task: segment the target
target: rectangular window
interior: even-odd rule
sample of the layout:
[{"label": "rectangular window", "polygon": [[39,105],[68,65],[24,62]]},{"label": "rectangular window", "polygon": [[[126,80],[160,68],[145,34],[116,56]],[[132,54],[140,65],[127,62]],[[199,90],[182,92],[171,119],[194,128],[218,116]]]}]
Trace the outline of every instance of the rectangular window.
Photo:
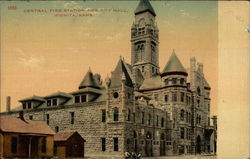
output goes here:
[{"label": "rectangular window", "polygon": [[144,72],[144,66],[142,66],[142,72]]},{"label": "rectangular window", "polygon": [[50,117],[49,114],[46,114],[46,121],[49,126],[50,121]]},{"label": "rectangular window", "polygon": [[157,100],[158,100],[159,95],[157,94],[154,95],[156,101]]},{"label": "rectangular window", "polygon": [[32,104],[31,103],[31,102],[26,103],[28,104],[28,109],[30,109]]},{"label": "rectangular window", "polygon": [[82,102],[87,102],[87,100],[86,95],[82,95],[81,98],[81,102],[84,103]]},{"label": "rectangular window", "polygon": [[184,139],[185,133],[183,126],[181,129],[180,127],[180,133],[181,139]]},{"label": "rectangular window", "polygon": [[74,112],[70,112],[71,118],[71,124],[74,124]]},{"label": "rectangular window", "polygon": [[102,146],[102,151],[106,151],[106,138],[101,138]]},{"label": "rectangular window", "polygon": [[17,154],[17,137],[12,137],[11,140],[11,152],[15,154],[16,152]]},{"label": "rectangular window", "polygon": [[184,102],[184,94],[185,96],[184,92],[181,92],[181,102]]},{"label": "rectangular window", "polygon": [[31,114],[29,117],[29,120],[33,120],[33,116]]},{"label": "rectangular window", "polygon": [[106,110],[104,108],[102,111],[102,122],[106,122]]},{"label": "rectangular window", "polygon": [[164,97],[164,101],[167,102],[168,102],[168,95],[165,95]]},{"label": "rectangular window", "polygon": [[46,153],[46,146],[47,140],[46,142],[46,137],[42,137],[42,144],[41,149],[42,153]]},{"label": "rectangular window", "polygon": [[59,132],[59,127],[57,125],[55,128],[55,132]]},{"label": "rectangular window", "polygon": [[47,106],[51,106],[51,100],[49,100],[51,99],[47,100]]},{"label": "rectangular window", "polygon": [[23,103],[23,109],[26,109],[26,103]]},{"label": "rectangular window", "polygon": [[142,112],[142,124],[144,124],[144,118],[145,114],[146,113]]},{"label": "rectangular window", "polygon": [[114,151],[116,151],[117,153],[118,149],[118,138],[116,136],[114,139],[113,137],[114,147]]},{"label": "rectangular window", "polygon": [[53,99],[52,102],[53,106],[56,106],[57,104],[57,99]]},{"label": "rectangular window", "polygon": [[80,96],[75,96],[75,103],[80,103]]},{"label": "rectangular window", "polygon": [[172,101],[175,102],[177,101],[177,94],[176,93],[172,93]]},{"label": "rectangular window", "polygon": [[172,80],[172,84],[176,84],[177,82],[177,78],[173,78]]},{"label": "rectangular window", "polygon": [[156,126],[159,126],[159,116],[157,114],[156,119]]}]

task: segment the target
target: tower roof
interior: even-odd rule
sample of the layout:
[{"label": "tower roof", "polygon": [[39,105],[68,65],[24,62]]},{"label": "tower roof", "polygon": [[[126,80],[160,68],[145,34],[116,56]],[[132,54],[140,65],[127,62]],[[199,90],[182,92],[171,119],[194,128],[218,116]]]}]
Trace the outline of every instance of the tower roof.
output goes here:
[{"label": "tower roof", "polygon": [[180,74],[187,75],[187,73],[185,69],[176,55],[174,49],[173,52],[164,68],[162,73],[162,77],[163,75],[174,74]]},{"label": "tower roof", "polygon": [[112,73],[111,78],[111,83],[110,87],[112,87],[121,86],[122,83],[122,79],[124,76],[125,80],[125,84],[128,86],[132,87],[133,85],[132,79],[131,78],[126,67],[126,63],[120,58],[120,59],[117,64],[115,69]]},{"label": "tower roof", "polygon": [[140,0],[139,4],[136,9],[135,11],[135,15],[141,13],[148,11],[155,16],[156,16],[156,14],[154,10],[149,1],[150,0]]},{"label": "tower roof", "polygon": [[88,87],[100,88],[100,87],[97,83],[95,78],[94,78],[93,74],[90,69],[89,70],[86,74],[79,87],[79,89],[85,88]]}]

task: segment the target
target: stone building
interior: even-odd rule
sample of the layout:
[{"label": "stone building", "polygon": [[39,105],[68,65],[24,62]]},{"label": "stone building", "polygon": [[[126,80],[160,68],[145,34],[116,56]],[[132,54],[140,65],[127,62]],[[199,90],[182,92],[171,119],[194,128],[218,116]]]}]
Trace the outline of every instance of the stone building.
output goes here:
[{"label": "stone building", "polygon": [[[190,58],[190,70],[184,69],[174,50],[161,73],[159,63],[159,30],[156,23],[156,13],[148,0],[141,0],[134,13],[135,18],[131,28],[131,64],[128,64],[122,57],[117,63],[116,67],[111,73],[111,77],[107,77],[103,83],[99,74],[95,74],[89,69],[76,91],[68,93],[62,92],[57,92],[45,97],[35,96],[20,100],[22,104],[21,110],[25,111],[25,117],[34,120],[41,120],[46,121],[48,125],[56,131],[78,131],[86,141],[85,146],[85,155],[103,158],[122,157],[126,151],[140,153],[144,156],[158,156],[184,154],[193,154],[206,152],[210,152],[210,132],[214,130],[210,125],[210,87],[203,73],[203,65],[196,62],[195,58]],[[0,114],[5,115],[16,116],[19,110],[13,110]]]}]

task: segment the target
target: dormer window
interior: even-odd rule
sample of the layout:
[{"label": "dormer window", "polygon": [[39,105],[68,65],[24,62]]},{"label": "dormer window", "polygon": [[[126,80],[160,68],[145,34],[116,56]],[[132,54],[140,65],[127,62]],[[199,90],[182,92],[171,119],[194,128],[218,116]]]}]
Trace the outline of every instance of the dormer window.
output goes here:
[{"label": "dormer window", "polygon": [[57,99],[53,99],[52,102],[53,106],[56,106],[57,104]]},{"label": "dormer window", "polygon": [[86,95],[82,95],[81,98],[81,102],[84,103],[82,102],[87,102],[87,100]]},{"label": "dormer window", "polygon": [[177,78],[173,78],[172,80],[172,84],[176,84],[177,82]]},{"label": "dormer window", "polygon": [[31,109],[32,105],[31,102],[27,102],[27,105],[28,109]]},{"label": "dormer window", "polygon": [[80,103],[80,96],[75,96],[75,103]]},{"label": "dormer window", "polygon": [[51,100],[49,100],[51,99],[47,100],[47,106],[51,106]]},{"label": "dormer window", "polygon": [[23,109],[26,109],[26,103],[21,104],[23,105]]}]

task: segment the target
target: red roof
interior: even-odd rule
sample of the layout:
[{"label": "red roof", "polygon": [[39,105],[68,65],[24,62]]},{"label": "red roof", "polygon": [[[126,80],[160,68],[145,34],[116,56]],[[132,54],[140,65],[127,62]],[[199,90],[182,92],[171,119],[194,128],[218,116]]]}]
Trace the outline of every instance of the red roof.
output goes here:
[{"label": "red roof", "polygon": [[[82,138],[80,134],[77,132],[69,131],[67,132],[60,132],[56,133],[54,137],[54,141],[66,141],[72,136],[75,134],[79,135],[81,138]],[[83,140],[85,141],[84,138]]]},{"label": "red roof", "polygon": [[0,116],[0,132],[8,132],[21,133],[38,134],[43,134],[52,135],[56,134],[54,132],[45,122],[41,121],[26,120],[22,120],[19,118],[12,118]]}]

